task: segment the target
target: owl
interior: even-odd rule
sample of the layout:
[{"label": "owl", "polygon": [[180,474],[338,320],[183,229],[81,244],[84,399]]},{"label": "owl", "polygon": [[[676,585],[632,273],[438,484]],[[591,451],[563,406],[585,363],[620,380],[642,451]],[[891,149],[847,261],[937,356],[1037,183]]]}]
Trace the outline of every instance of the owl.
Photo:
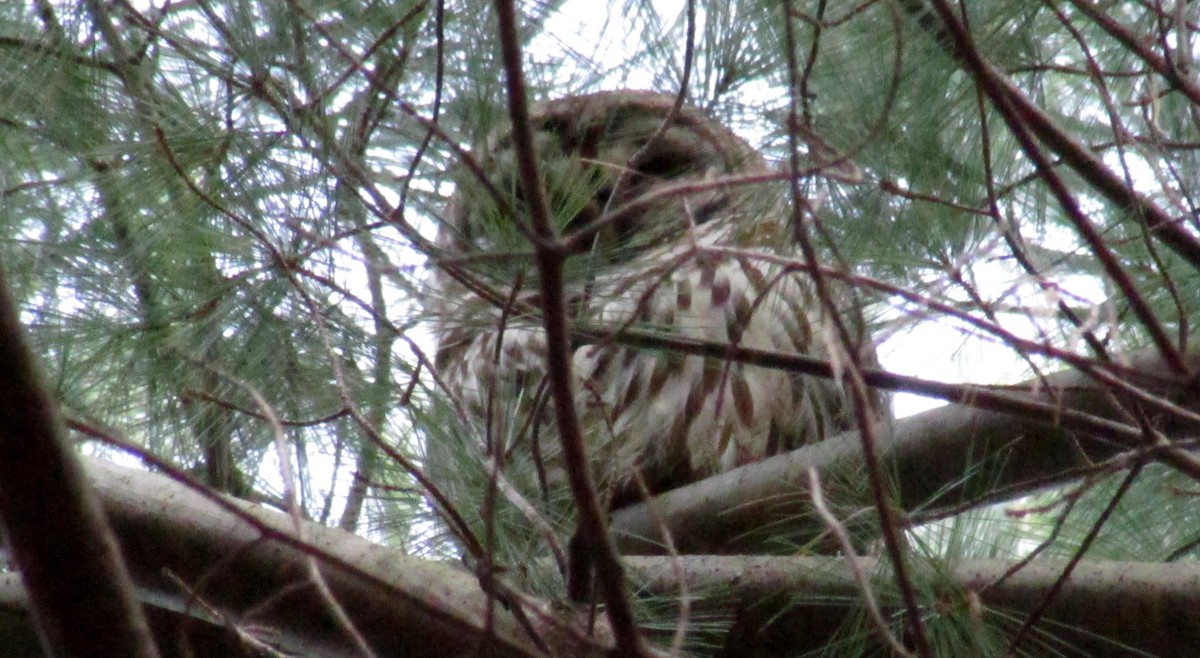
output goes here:
[{"label": "owl", "polygon": [[[620,342],[621,333],[633,329],[661,335],[847,361],[805,271],[785,266],[799,256],[789,226],[791,212],[765,159],[721,123],[687,104],[673,113],[674,95],[650,92],[619,91],[567,97],[533,107],[532,124],[546,196],[559,233],[575,238],[564,281],[572,325],[587,328],[590,340],[573,346],[574,394],[597,487],[613,507],[824,438],[853,426],[853,407],[847,390],[837,381],[713,358],[629,347]],[[436,318],[436,370],[443,385],[475,429],[475,446],[504,455],[508,464],[524,463],[543,488],[562,487],[564,474],[546,388],[545,345],[537,281],[511,133],[501,129],[473,153],[477,167],[464,168],[444,216],[438,240],[440,263],[451,266],[437,272],[429,305]],[[851,290],[835,287],[840,314],[856,338],[859,363],[875,364],[875,355]],[[882,400],[872,398],[873,412],[884,414]],[[431,447],[430,461],[450,461]]]}]

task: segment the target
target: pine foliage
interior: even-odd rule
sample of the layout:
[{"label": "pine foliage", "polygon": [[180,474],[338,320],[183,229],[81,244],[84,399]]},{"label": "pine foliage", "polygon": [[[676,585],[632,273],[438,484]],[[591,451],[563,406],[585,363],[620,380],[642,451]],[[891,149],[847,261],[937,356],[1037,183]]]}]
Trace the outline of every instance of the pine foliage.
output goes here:
[{"label": "pine foliage", "polygon": [[[1196,510],[1197,348],[1190,342],[1200,314],[1200,88],[1195,64],[1200,15],[1191,3],[896,0],[854,3],[685,0],[681,2],[520,2],[514,32],[499,18],[511,3],[203,0],[163,3],[42,0],[0,5],[0,260],[33,353],[81,454],[167,475],[190,490],[220,493],[290,515],[300,541],[306,522],[341,529],[414,558],[410,570],[472,591],[485,615],[452,631],[505,655],[546,655],[564,648],[732,656],[1190,655],[1200,630],[1187,616],[1197,599],[1159,576],[1200,579]],[[750,141],[782,176],[777,192],[806,208],[806,225],[829,276],[856,288],[881,351],[882,369],[831,372],[891,393],[898,417],[945,402],[954,405],[802,450],[792,461],[674,493],[675,507],[634,506],[611,517],[616,530],[669,528],[680,551],[736,555],[628,557],[626,573],[637,629],[613,613],[621,603],[600,593],[592,611],[565,603],[562,574],[576,517],[570,491],[542,492],[517,454],[501,478],[471,437],[479,436],[435,377],[431,271],[448,263],[434,241],[454,190],[473,184],[468,153],[508,123],[513,66],[502,57],[501,38],[517,44],[528,102],[602,90],[646,89],[679,94]],[[225,615],[250,652],[305,645],[271,640],[237,617],[283,589],[276,580],[238,603],[169,591],[127,551],[136,591],[153,615],[163,655],[239,646],[163,630]],[[312,606],[344,632],[306,655],[367,655],[373,632],[349,602],[339,617],[340,580]],[[531,266],[537,247],[515,232],[491,260],[499,273]],[[427,478],[427,446],[454,444],[455,483]],[[354,562],[328,542],[302,559]],[[98,470],[98,500],[122,517]],[[471,577],[430,564],[464,558]],[[863,458],[864,435],[893,451]],[[741,513],[755,536],[728,535]],[[136,537],[135,522],[113,522],[120,538]],[[623,552],[652,551],[617,533]],[[376,585],[387,569],[361,566]],[[278,636],[301,632],[276,617]],[[819,374],[783,359],[774,366]],[[389,580],[387,595],[413,591]]]}]

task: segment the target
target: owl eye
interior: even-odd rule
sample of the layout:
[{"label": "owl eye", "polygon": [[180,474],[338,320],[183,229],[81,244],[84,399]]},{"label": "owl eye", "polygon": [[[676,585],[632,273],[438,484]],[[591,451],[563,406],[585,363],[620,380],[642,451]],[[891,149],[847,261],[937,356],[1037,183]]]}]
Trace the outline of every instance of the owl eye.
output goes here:
[{"label": "owl eye", "polygon": [[[622,217],[605,225],[585,238],[575,250],[576,254],[592,252],[600,252],[604,259],[611,263],[628,260],[638,250],[632,245],[638,225],[633,217]],[[612,187],[606,186],[596,192],[594,198],[577,214],[567,223],[566,230],[573,233],[583,230],[599,219],[612,195]]]},{"label": "owl eye", "polygon": [[639,177],[657,180],[666,180],[679,177],[687,173],[692,164],[685,154],[659,150],[649,154],[642,162],[638,164],[637,173]]},{"label": "owl eye", "polygon": [[[632,110],[604,118],[581,121],[578,108],[567,110],[564,106],[536,119],[534,136],[551,209],[566,221],[559,226],[565,231],[583,236],[575,253],[599,255],[606,263],[626,262],[680,235],[689,221],[698,226],[720,217],[731,201],[725,193],[716,190],[693,193],[686,198],[690,213],[685,220],[681,198],[665,198],[654,207],[609,221],[589,234],[582,234],[608,210],[615,210],[651,193],[657,188],[690,179],[702,180],[708,171],[725,168],[725,160],[706,132],[696,130],[694,117],[680,115],[673,126],[661,132],[661,115],[648,116]],[[525,196],[517,179],[511,137],[507,134],[493,143],[489,165],[499,190],[509,198],[513,210],[519,213],[525,208]],[[653,135],[654,139],[645,153],[639,153]],[[490,229],[505,234],[503,225]]]},{"label": "owl eye", "polygon": [[[569,232],[581,231],[600,218],[605,208],[613,210],[636,200],[661,185],[676,182],[689,176],[700,177],[707,154],[680,148],[677,134],[668,133],[663,145],[655,146],[640,158],[633,170],[626,170],[616,191],[617,176],[613,173],[611,183],[596,190],[592,200],[573,217],[566,227]],[[666,212],[647,211],[620,216],[614,221],[605,222],[601,228],[588,236],[576,253],[603,251],[604,259],[611,263],[627,261],[677,235],[684,227],[678,200],[665,198],[662,205]],[[728,196],[718,192],[704,192],[690,196],[691,220],[695,225],[701,225],[719,216],[729,203]],[[613,171],[626,165],[622,163],[612,165]],[[627,158],[626,148],[617,152]]]}]

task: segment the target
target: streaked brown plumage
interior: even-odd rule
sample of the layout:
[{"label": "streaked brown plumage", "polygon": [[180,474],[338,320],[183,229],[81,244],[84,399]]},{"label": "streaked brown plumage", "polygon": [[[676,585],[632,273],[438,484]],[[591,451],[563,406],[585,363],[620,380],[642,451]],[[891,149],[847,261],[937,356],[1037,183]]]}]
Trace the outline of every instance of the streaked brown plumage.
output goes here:
[{"label": "streaked brown plumage", "polygon": [[[787,226],[789,214],[772,187],[763,184],[713,185],[724,177],[770,173],[762,157],[724,126],[688,105],[646,149],[647,141],[659,131],[675,98],[650,92],[612,92],[560,99],[534,108],[533,119],[542,170],[553,212],[564,230],[579,230],[631,203],[639,208],[607,223],[569,263],[567,289],[575,322],[617,333],[629,326],[684,337],[821,357],[829,355],[828,322],[803,271],[784,274],[780,258],[797,258]],[[573,362],[577,403],[598,482],[618,504],[635,497],[631,472],[638,468],[653,491],[670,488],[825,437],[853,426],[844,388],[832,381],[714,359],[633,349],[603,340],[576,347]],[[491,434],[528,453],[535,428],[550,481],[558,480],[557,443],[548,409],[538,403],[545,349],[532,259],[511,253],[529,246],[478,183],[465,178],[451,203],[439,241],[450,256],[476,256],[455,261],[498,294],[491,302],[447,274],[439,272],[430,305],[438,315],[437,369],[470,417],[483,421],[491,407]],[[476,153],[477,161],[521,221],[525,222],[509,134],[501,131]],[[843,317],[862,339],[860,357],[874,364],[874,350],[862,329],[862,316],[844,289],[839,291]]]}]

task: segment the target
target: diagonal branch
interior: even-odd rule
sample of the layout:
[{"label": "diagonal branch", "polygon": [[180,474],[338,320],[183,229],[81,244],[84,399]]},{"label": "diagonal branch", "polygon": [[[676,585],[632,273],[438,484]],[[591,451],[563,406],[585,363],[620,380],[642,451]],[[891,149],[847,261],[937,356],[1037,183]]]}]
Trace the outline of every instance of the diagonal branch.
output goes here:
[{"label": "diagonal branch", "polygon": [[[170,478],[85,457],[86,470],[126,550],[139,597],[155,617],[178,612],[189,617],[189,642],[200,632],[217,641],[223,630],[213,615],[279,650],[298,656],[357,656],[346,637],[334,630],[318,597],[304,579],[303,564],[314,556],[340,603],[378,655],[481,655],[518,658],[545,656],[507,609],[498,607],[490,633],[485,624],[489,599],[473,574],[446,564],[406,555],[338,530],[305,523],[306,543],[294,538],[288,517],[218,495],[200,493]],[[694,614],[705,615],[714,605],[723,617],[733,605],[737,620],[723,641],[740,655],[783,656],[823,648],[848,617],[856,614],[859,588],[848,566],[837,557],[707,556],[624,557],[630,574],[649,595],[675,596],[685,589],[692,594]],[[1129,656],[1129,646],[1157,655],[1175,655],[1200,641],[1200,618],[1191,613],[1200,605],[1200,568],[1191,563],[1158,564],[1083,560],[1046,611],[1047,620],[1059,625],[1050,632],[1091,656]],[[1063,570],[1064,561],[1038,560],[998,584],[1013,564],[1005,560],[963,560],[948,571],[938,590],[946,613],[979,599],[984,616],[1034,610]],[[524,610],[551,655],[616,658],[610,634],[602,624],[590,640],[581,625],[527,596],[512,599]],[[0,580],[0,605],[13,612],[27,604],[20,592],[7,592]],[[859,566],[867,573],[877,573],[878,558],[862,557]],[[158,625],[177,637],[182,620],[178,617]],[[0,635],[10,648],[14,623],[9,616]],[[895,598],[882,598],[885,613],[894,611]],[[886,594],[886,579],[876,581],[879,593]]]},{"label": "diagonal branch", "polygon": [[932,0],[933,6],[942,20],[951,44],[950,49],[972,75],[1000,114],[1026,155],[1034,164],[1050,191],[1102,265],[1104,270],[1123,293],[1134,312],[1166,359],[1166,365],[1176,372],[1185,372],[1175,346],[1141,292],[1137,288],[1096,226],[1086,217],[1077,198],[1055,172],[1052,164],[1034,141],[1034,136],[1056,153],[1077,173],[1114,204],[1132,209],[1136,216],[1145,221],[1151,233],[1170,246],[1195,266],[1200,267],[1200,241],[1183,229],[1158,206],[1135,191],[1088,149],[1056,125],[1050,116],[1033,102],[979,52],[967,29],[945,0]]},{"label": "diagonal branch", "polygon": [[618,648],[624,655],[639,656],[645,653],[635,622],[620,562],[594,485],[572,390],[572,356],[562,275],[566,252],[551,223],[544,188],[539,176],[531,124],[527,104],[514,2],[510,0],[496,0],[496,6],[506,79],[514,145],[517,152],[522,189],[528,202],[533,245],[540,276],[544,326],[546,333],[546,372],[555,409],[555,418],[571,490],[578,510],[580,538],[590,549],[607,606],[607,613],[616,634]]},{"label": "diagonal branch", "polygon": [[[146,603],[193,614],[206,606],[256,629],[259,636],[296,655],[343,655],[350,641],[331,623],[327,606],[306,573],[314,557],[329,588],[361,636],[378,655],[466,655],[482,649],[492,657],[529,658],[545,655],[544,646],[554,655],[603,656],[612,649],[603,626],[593,636],[547,605],[514,593],[510,602],[517,610],[492,605],[476,575],[444,563],[412,557],[345,532],[307,522],[303,524],[304,541],[297,537],[290,517],[210,492],[203,492],[165,476],[122,467],[96,459],[86,459],[87,472],[124,547],[139,597]],[[530,621],[524,627],[516,611]]]},{"label": "diagonal branch", "polygon": [[[1130,187],[1089,149],[1057,125],[1053,118],[1034,103],[1005,76],[973,48],[962,23],[944,0],[931,0],[945,28],[930,25],[936,32],[939,43],[946,45],[954,57],[965,63],[971,72],[985,87],[1001,112],[1010,106],[1015,116],[1006,116],[1006,121],[1017,120],[1031,131],[1076,173],[1116,206],[1126,208],[1145,221],[1152,234],[1193,266],[1200,267],[1200,240],[1184,228],[1182,222],[1171,217],[1159,206]],[[931,23],[927,20],[922,20],[923,26]]]},{"label": "diagonal branch", "polygon": [[[879,456],[885,471],[891,474],[900,509],[929,511],[970,503],[995,502],[994,498],[978,501],[975,480],[965,477],[983,468],[991,490],[1008,490],[1011,497],[1075,478],[1079,470],[1139,446],[1135,443],[1098,441],[1063,424],[1064,417],[1093,418],[1098,425],[1125,413],[1105,388],[1076,371],[1056,373],[1030,385],[1033,392],[1010,398],[1040,405],[1047,410],[1041,417],[951,405],[877,427]],[[733,470],[615,512],[611,525],[623,553],[661,553],[659,538],[665,524],[680,553],[727,553],[762,547],[763,536],[803,543],[821,534],[823,525],[811,519],[806,470],[815,467],[826,479],[861,468],[863,449],[855,431],[816,444]],[[1189,414],[1151,414],[1157,421],[1156,429],[1171,437],[1200,436],[1200,424]],[[1142,381],[1129,373],[1127,381],[1141,384],[1149,394],[1170,398],[1189,394],[1192,389],[1184,382],[1173,387]],[[1160,356],[1146,353],[1131,358],[1131,372],[1162,372]],[[1200,355],[1189,353],[1186,362],[1194,369],[1200,361]],[[1182,457],[1193,458],[1176,447]]]},{"label": "diagonal branch", "polygon": [[85,477],[56,406],[46,388],[18,318],[19,311],[8,289],[6,278],[0,272],[0,517],[3,521],[7,547],[27,589],[41,643],[48,654],[67,656],[107,655],[152,658],[158,655],[145,618],[135,602],[130,578],[118,543]]}]

